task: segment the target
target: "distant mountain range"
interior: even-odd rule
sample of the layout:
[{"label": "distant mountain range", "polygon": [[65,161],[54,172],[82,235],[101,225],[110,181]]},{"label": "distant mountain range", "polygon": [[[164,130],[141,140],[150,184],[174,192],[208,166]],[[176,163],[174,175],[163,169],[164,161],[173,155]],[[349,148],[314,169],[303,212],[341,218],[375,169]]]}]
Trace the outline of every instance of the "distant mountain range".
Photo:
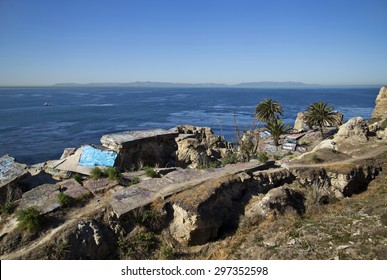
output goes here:
[{"label": "distant mountain range", "polygon": [[52,85],[58,87],[236,87],[245,88],[268,87],[297,87],[316,86],[320,86],[316,84],[308,84],[300,82],[293,82],[289,81],[285,82],[270,82],[272,81],[253,82],[241,83],[233,85],[229,85],[220,83],[182,83],[160,82],[149,82],[151,81],[144,82],[138,82],[122,83],[88,83],[84,84],[80,83],[59,83]]}]

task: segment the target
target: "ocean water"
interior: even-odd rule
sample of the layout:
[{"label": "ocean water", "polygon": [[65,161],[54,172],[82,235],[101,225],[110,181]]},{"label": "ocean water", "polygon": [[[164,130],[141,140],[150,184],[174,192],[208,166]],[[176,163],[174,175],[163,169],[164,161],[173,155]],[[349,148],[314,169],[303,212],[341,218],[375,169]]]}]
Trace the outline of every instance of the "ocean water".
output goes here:
[{"label": "ocean water", "polygon": [[[95,88],[84,87],[80,88],[41,87],[26,88],[0,88],[0,155],[9,154],[20,162],[31,164],[59,158],[65,147],[78,147],[83,144],[100,144],[99,140],[103,134],[121,131],[157,128],[168,129],[178,125],[187,124],[212,127],[215,133],[222,135],[229,141],[235,141],[234,114],[241,129],[249,129],[253,120],[253,112],[256,104],[268,97],[277,100],[284,106],[284,121],[292,126],[299,111],[304,111],[308,105],[315,101],[326,101],[344,114],[345,120],[357,116],[370,119],[379,87],[335,88],[331,87],[297,88],[134,88],[103,87]],[[53,106],[42,106],[46,101]]]}]

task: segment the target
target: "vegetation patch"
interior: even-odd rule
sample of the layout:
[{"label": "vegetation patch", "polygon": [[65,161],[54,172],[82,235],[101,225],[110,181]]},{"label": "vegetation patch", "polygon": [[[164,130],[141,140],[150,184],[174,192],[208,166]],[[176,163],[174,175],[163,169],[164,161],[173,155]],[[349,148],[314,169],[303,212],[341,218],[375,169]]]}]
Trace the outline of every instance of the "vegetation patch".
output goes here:
[{"label": "vegetation patch", "polygon": [[269,159],[268,154],[267,156],[267,152],[262,152],[258,154],[258,160],[263,163],[266,163]]},{"label": "vegetation patch", "polygon": [[91,170],[90,175],[91,178],[96,180],[104,177],[104,173],[99,167],[95,167]]},{"label": "vegetation patch", "polygon": [[119,252],[121,257],[125,258],[134,259],[148,259],[153,252],[156,247],[157,243],[157,238],[153,233],[147,232],[139,232],[127,238],[120,237],[117,243]]},{"label": "vegetation patch", "polygon": [[80,183],[84,180],[83,179],[82,175],[78,173],[74,173],[72,176],[73,180],[74,179],[79,183]]},{"label": "vegetation patch", "polygon": [[150,167],[146,167],[144,170],[146,176],[151,178],[155,178],[159,177],[159,176],[154,169]]},{"label": "vegetation patch", "polygon": [[94,167],[91,171],[90,176],[92,179],[97,180],[101,178],[107,178],[110,180],[119,182],[122,176],[120,172],[114,167],[108,167],[107,169],[103,170],[102,170],[98,167]]},{"label": "vegetation patch", "polygon": [[108,178],[113,181],[120,181],[121,177],[122,177],[120,172],[114,167],[108,167],[104,172],[104,176]]},{"label": "vegetation patch", "polygon": [[232,153],[229,153],[231,154],[227,154],[225,157],[224,156],[221,160],[223,166],[225,166],[229,164],[234,164],[238,162],[238,159],[236,154]]},{"label": "vegetation patch", "polygon": [[67,208],[73,206],[75,204],[75,200],[73,198],[62,192],[61,192],[57,194],[57,199],[59,203],[62,208]]},{"label": "vegetation patch", "polygon": [[30,232],[36,232],[40,230],[43,224],[43,219],[41,214],[39,210],[34,207],[30,207],[22,210],[19,210],[17,214],[17,220],[19,223],[18,225],[20,229],[26,230]]}]

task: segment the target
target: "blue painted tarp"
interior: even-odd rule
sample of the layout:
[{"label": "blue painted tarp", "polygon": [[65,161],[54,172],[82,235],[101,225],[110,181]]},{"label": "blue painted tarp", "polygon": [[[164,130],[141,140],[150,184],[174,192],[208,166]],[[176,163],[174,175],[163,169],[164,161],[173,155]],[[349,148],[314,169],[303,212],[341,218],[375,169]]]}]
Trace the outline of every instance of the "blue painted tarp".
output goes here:
[{"label": "blue painted tarp", "polygon": [[84,146],[82,152],[80,159],[78,164],[82,166],[114,166],[114,163],[117,156],[117,155],[118,154],[113,151],[104,150],[104,151],[97,149],[91,146]]}]

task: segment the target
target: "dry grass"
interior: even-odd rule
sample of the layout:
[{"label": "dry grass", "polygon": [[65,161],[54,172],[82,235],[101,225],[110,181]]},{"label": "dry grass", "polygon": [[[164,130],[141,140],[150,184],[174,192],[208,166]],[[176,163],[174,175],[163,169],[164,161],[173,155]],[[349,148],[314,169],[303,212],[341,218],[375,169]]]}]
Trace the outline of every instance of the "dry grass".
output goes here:
[{"label": "dry grass", "polygon": [[[384,164],[383,172],[369,185],[367,191],[354,196],[325,205],[321,205],[315,201],[307,203],[307,210],[305,215],[301,217],[293,212],[289,212],[282,216],[270,215],[263,220],[252,223],[244,222],[234,234],[211,244],[207,254],[201,255],[201,259],[387,259],[387,232],[386,228],[387,218],[385,211],[387,203],[387,184],[387,164]],[[303,189],[307,198],[314,195]]]}]

